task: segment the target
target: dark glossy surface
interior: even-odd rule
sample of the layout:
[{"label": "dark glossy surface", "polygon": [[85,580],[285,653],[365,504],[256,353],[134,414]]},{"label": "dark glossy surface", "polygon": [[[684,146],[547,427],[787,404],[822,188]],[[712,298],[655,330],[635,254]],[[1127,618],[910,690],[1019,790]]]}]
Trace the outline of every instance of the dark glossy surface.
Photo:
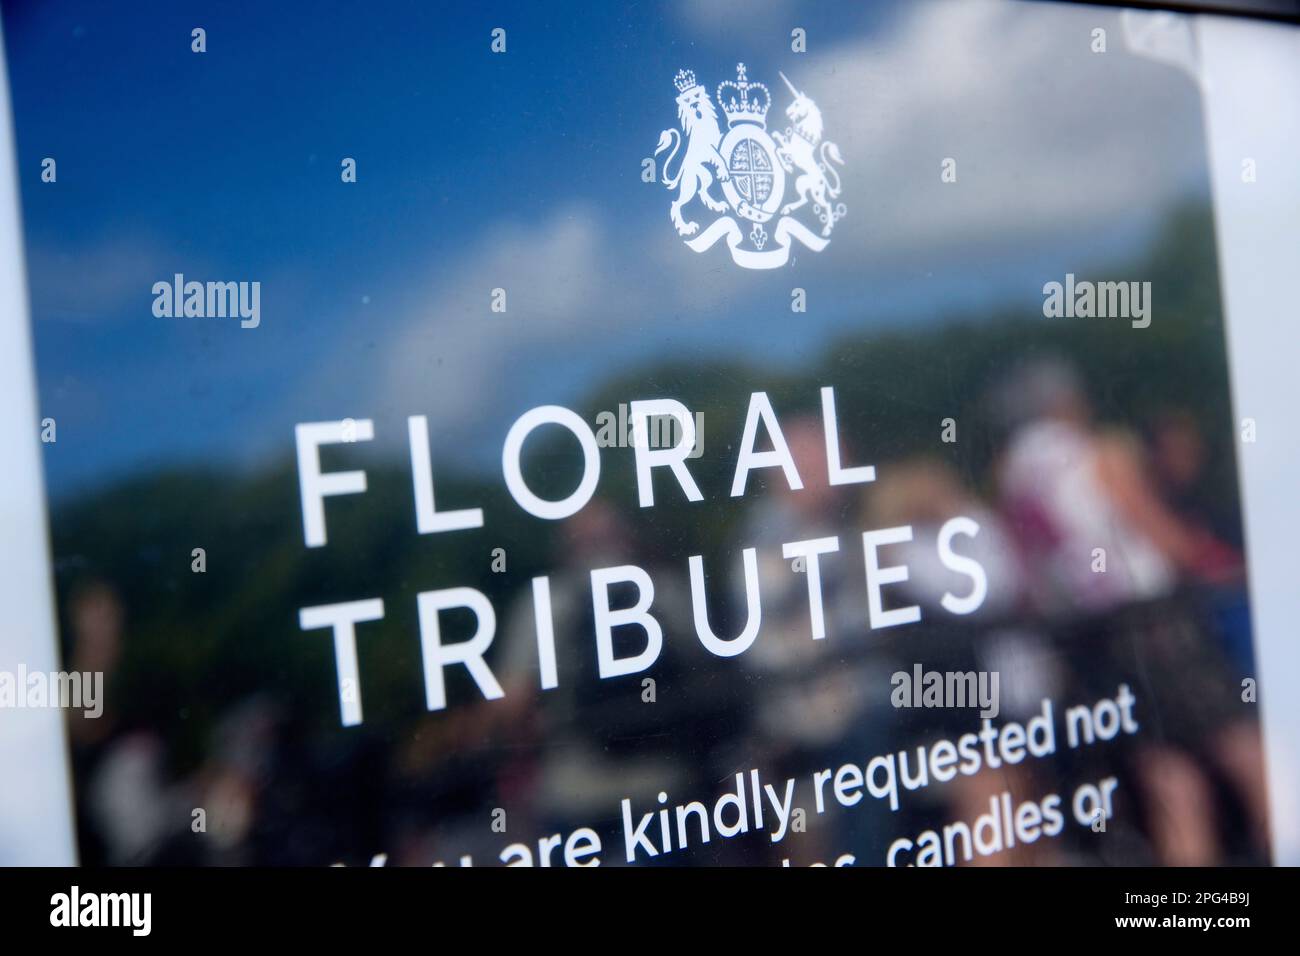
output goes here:
[{"label": "dark glossy surface", "polygon": [[[66,666],[107,672],[105,717],[71,722],[82,858],[87,862],[295,863],[492,861],[507,843],[590,825],[603,836],[605,865],[623,860],[619,800],[713,803],[743,770],[774,784],[795,776],[809,828],[776,844],[760,834],[668,854],[666,863],[882,862],[892,839],[984,813],[996,793],[1032,800],[1114,774],[1119,807],[1106,835],[1068,821],[1062,834],[982,862],[1244,863],[1266,858],[1258,727],[1239,685],[1253,670],[1224,340],[1198,86],[1178,65],[1130,50],[1119,11],[1044,4],[924,3],[805,13],[779,4],[706,14],[690,6],[525,6],[499,14],[343,6],[293,18],[257,7],[194,12],[166,3],[128,21],[94,3],[74,12],[5,6],[20,169],[58,158],[58,184],[25,175],[22,191],[42,414],[58,420],[58,442],[44,447]],[[779,70],[816,99],[842,155],[844,216],[825,251],[798,248],[783,269],[744,271],[720,245],[696,254],[674,232],[665,186],[641,181],[642,162],[676,118],[674,74],[692,68],[710,90],[741,62],[785,104]],[[1126,740],[926,787],[893,813],[877,799],[816,814],[812,772],[980,729],[975,714],[892,708],[890,674],[913,667],[1000,671],[1003,722],[1133,689],[1141,731]],[[509,425],[534,405],[563,404],[592,424],[623,402],[673,397],[702,416],[702,455],[687,462],[705,501],[692,503],[661,473],[654,508],[639,508],[632,448],[606,447],[596,497],[575,517],[552,523],[529,516],[507,495],[499,460]],[[507,695],[487,702],[462,672],[449,677],[447,710],[426,714],[415,595],[458,585],[482,590],[497,609],[491,664]],[[635,563],[654,578],[664,653],[646,674],[598,680],[589,571]],[[304,546],[293,426],[348,417],[374,421],[374,442],[324,450],[325,469],[366,468],[368,492],[328,500],[328,546]],[[382,597],[387,616],[358,631],[364,724],[342,728],[328,632],[299,630],[300,607]],[[153,316],[151,286],[179,272],[198,280],[261,281],[261,322]],[[1153,321],[1043,317],[1043,288],[1066,277],[1151,282]],[[791,492],[777,470],[754,473],[744,497],[729,496],[750,394],[768,393],[806,487]],[[751,650],[726,660],[705,652],[692,622],[688,557],[704,556],[713,629],[731,637],[745,624],[741,551],[758,548],[763,626]],[[957,618],[937,598],[964,585],[932,561],[937,527],[955,515],[975,516],[990,594],[977,614]],[[861,532],[907,525],[915,540],[884,554],[912,571],[888,600],[922,608],[919,624],[869,628]],[[440,508],[483,507],[482,529],[417,535],[406,436],[407,415],[428,416]],[[828,638],[811,640],[806,582],[781,556],[781,543],[838,534],[841,551],[823,562]],[[529,580],[551,576],[560,687],[538,691]],[[846,463],[875,465],[873,484],[827,485],[819,388],[834,387]],[[538,485],[562,495],[579,473],[574,443],[539,439],[524,458]],[[190,52],[189,30],[207,28],[208,53]],[[357,158],[358,182],[340,182],[341,158]],[[790,52],[793,27],[807,29],[809,53]],[[489,52],[495,26],[507,28],[507,53]],[[1092,571],[1093,547],[1108,548],[1108,571]],[[1091,52],[1093,28],[1107,29],[1107,53]],[[206,808],[208,833],[191,832],[193,809]],[[448,638],[469,637],[468,622],[447,619]],[[957,182],[940,181],[946,157],[956,158]],[[807,312],[791,312],[792,289],[805,290]],[[643,676],[656,680],[656,703],[643,703]]]}]

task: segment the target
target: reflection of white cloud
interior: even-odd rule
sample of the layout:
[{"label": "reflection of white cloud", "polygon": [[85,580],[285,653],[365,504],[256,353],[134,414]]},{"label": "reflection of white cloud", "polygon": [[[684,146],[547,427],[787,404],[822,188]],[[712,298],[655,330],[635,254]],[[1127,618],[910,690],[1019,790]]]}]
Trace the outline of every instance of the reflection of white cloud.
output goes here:
[{"label": "reflection of white cloud", "polygon": [[[825,253],[803,256],[809,266],[896,276],[897,267],[942,254],[953,267],[963,262],[1011,262],[1044,246],[1062,250],[1112,243],[1197,185],[1206,160],[1195,107],[1196,85],[1182,72],[1126,52],[1115,13],[1091,8],[963,0],[910,4],[877,32],[774,61],[824,110],[827,139],[837,142],[845,158],[843,199],[849,210]],[[774,77],[755,71],[750,78],[768,82],[775,95],[768,128],[784,128],[788,95]],[[1090,52],[1091,30],[1106,26],[1112,39],[1106,55]],[[945,157],[957,160],[957,183],[944,184],[939,177]],[[722,274],[733,288],[748,281],[731,270]]]},{"label": "reflection of white cloud", "polygon": [[1192,33],[1192,18],[1166,11],[1156,11],[1124,9],[1120,14],[1125,47],[1134,54],[1179,68],[1200,83],[1200,71],[1195,39]]},{"label": "reflection of white cloud", "polygon": [[[836,90],[848,94],[831,105],[828,135],[836,135],[861,172],[859,210],[887,228],[852,230],[869,247],[894,247],[911,243],[1006,242],[1108,222],[1122,224],[1135,208],[1151,208],[1187,187],[1188,178],[1205,163],[1199,126],[1178,110],[1166,126],[1168,86],[1149,84],[1151,67],[1116,50],[1100,55],[1089,52],[1090,31],[1103,19],[1114,28],[1113,18],[1095,10],[966,1],[958,4],[919,4],[891,42],[855,53],[842,49],[811,61],[811,74],[834,75]],[[957,159],[958,183],[940,183],[940,163],[945,156]],[[1159,169],[1151,169],[1152,148],[1158,149]]]},{"label": "reflection of white cloud", "polygon": [[[565,210],[537,227],[507,224],[490,229],[451,263],[430,262],[427,269],[438,279],[419,286],[431,290],[426,298],[398,306],[399,319],[376,366],[380,405],[401,414],[427,413],[434,426],[471,425],[508,384],[502,377],[525,364],[530,353],[571,343],[575,353],[592,351],[619,316],[644,316],[649,303],[628,301],[629,290],[620,286],[620,269],[609,257],[605,232],[595,212],[582,206]],[[492,289],[505,289],[507,312],[494,314],[490,308]]]},{"label": "reflection of white cloud", "polygon": [[728,3],[717,0],[678,0],[676,17],[686,35],[699,41],[714,41],[723,40],[743,44],[770,43],[772,37],[788,35],[788,31],[799,25],[797,15],[799,4],[794,0],[745,0],[741,3]]},{"label": "reflection of white cloud", "polygon": [[56,247],[33,243],[28,250],[33,301],[41,305],[35,314],[40,318],[48,317],[63,321],[94,323],[104,322],[125,311],[134,310],[149,316],[153,299],[152,286],[155,281],[171,281],[171,274],[159,275],[158,263],[169,261],[162,245],[144,237],[115,235],[84,246],[60,243]]},{"label": "reflection of white cloud", "polygon": [[[514,220],[485,227],[450,260],[437,258],[402,274],[398,301],[390,306],[373,383],[375,414],[428,414],[434,427],[461,432],[523,400],[569,401],[570,391],[622,362],[685,354],[723,321],[732,334],[747,321],[769,330],[759,337],[711,340],[705,347],[792,360],[790,344],[769,343],[773,320],[787,316],[789,288],[806,278],[832,279],[821,294],[858,306],[865,292],[905,288],[938,303],[946,298],[967,306],[978,294],[1042,288],[1025,278],[1025,262],[1042,251],[1070,258],[1118,248],[1119,237],[1184,194],[1205,165],[1194,82],[1177,71],[1125,53],[1116,16],[1109,11],[965,0],[911,5],[870,33],[769,62],[768,75],[779,66],[823,108],[829,138],[842,149],[847,214],[824,253],[797,250],[794,264],[768,274],[740,269],[721,244],[701,255],[684,248],[668,219],[669,191],[639,183],[630,188],[655,190],[653,219],[630,228],[612,207],[568,206],[537,224]],[[731,21],[708,5],[692,5],[687,31]],[[777,97],[768,127],[784,127],[787,96],[772,75],[752,77],[770,83]],[[1115,32],[1109,54],[1090,53],[1091,30],[1101,23]],[[940,164],[949,155],[959,163],[957,184],[941,183]],[[667,106],[646,113],[647,129],[674,122]],[[489,311],[491,289],[506,289],[508,313]],[[712,217],[694,203],[686,213],[706,224]],[[773,4],[755,19],[768,24],[782,7]]]}]

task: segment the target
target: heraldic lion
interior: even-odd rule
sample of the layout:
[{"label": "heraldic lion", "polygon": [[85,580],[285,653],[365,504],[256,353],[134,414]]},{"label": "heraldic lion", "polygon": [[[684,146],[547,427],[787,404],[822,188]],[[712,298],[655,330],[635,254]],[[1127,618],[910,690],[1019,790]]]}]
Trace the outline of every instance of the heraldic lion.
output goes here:
[{"label": "heraldic lion", "polygon": [[[697,222],[684,220],[680,210],[698,194],[705,206],[716,213],[727,210],[727,202],[714,199],[708,191],[715,178],[707,167],[713,165],[721,182],[731,178],[717,149],[722,137],[715,109],[704,87],[697,85],[692,71],[679,72],[676,82],[680,92],[677,97],[679,121],[683,132],[674,129],[662,130],[655,156],[672,146],[663,166],[663,181],[669,189],[680,188],[678,196],[671,204],[670,215],[679,235],[691,236],[700,228]],[[684,132],[686,141],[686,149],[675,175],[669,176],[669,166],[681,146]]]}]

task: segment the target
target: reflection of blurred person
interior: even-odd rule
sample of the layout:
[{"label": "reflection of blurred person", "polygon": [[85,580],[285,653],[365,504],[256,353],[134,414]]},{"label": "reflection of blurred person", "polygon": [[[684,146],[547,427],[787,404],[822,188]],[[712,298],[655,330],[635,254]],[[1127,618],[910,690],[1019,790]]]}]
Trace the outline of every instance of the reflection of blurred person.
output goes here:
[{"label": "reflection of blurred person", "polygon": [[[879,469],[876,482],[867,486],[865,517],[868,527],[880,528],[910,525],[914,531],[911,541],[892,546],[890,562],[908,566],[909,578],[890,587],[909,603],[921,606],[927,618],[950,619],[940,606],[943,594],[965,595],[970,589],[970,580],[941,562],[936,540],[944,523],[957,515],[973,519],[981,530],[973,537],[961,537],[954,548],[981,564],[987,579],[986,601],[964,621],[977,626],[987,623],[1008,624],[1025,603],[1024,573],[1013,539],[999,516],[961,485],[956,473],[934,458],[891,462],[887,469]],[[1043,697],[1053,694],[1060,684],[1056,664],[1039,634],[1019,624],[976,635],[973,658],[982,670],[997,671],[1001,677],[1000,702],[1004,716],[1024,718],[1036,713]]]},{"label": "reflection of blurred person", "polygon": [[[998,703],[1001,720],[1024,719],[1038,712],[1042,698],[1056,694],[1061,679],[1055,662],[1041,635],[1026,626],[985,631],[986,624],[1005,625],[1024,605],[1023,573],[1013,540],[999,516],[962,485],[955,471],[936,459],[920,458],[892,462],[878,471],[876,483],[866,486],[865,524],[873,528],[912,526],[912,540],[891,547],[890,563],[908,566],[908,580],[891,586],[903,601],[921,606],[926,619],[946,620],[964,628],[959,634],[944,632],[939,641],[924,638],[910,642],[916,660],[933,669],[996,671],[1001,679]],[[1030,794],[1046,787],[1039,767],[1003,765],[999,770],[988,769],[974,777],[959,778],[936,795],[950,819],[972,820],[989,811],[989,800],[1005,791]],[[962,554],[976,560],[985,571],[988,591],[983,605],[968,617],[953,620],[940,606],[943,594],[965,595],[970,589],[969,579],[942,564],[936,541],[944,523],[957,515],[973,519],[981,530],[972,538],[963,536],[954,546]],[[1059,849],[1049,840],[1035,845],[1020,845],[989,857],[976,856],[971,863],[985,867],[1058,863]],[[910,737],[924,740],[941,731],[950,732],[966,718],[946,713],[929,723],[925,718],[908,720]]]},{"label": "reflection of blurred person", "polygon": [[1193,490],[1204,469],[1206,458],[1206,451],[1203,439],[1194,417],[1185,410],[1165,411],[1158,416],[1150,429],[1151,458],[1155,473],[1169,499],[1176,502]]},{"label": "reflection of blurred person", "polygon": [[964,594],[970,590],[970,579],[943,565],[936,542],[942,525],[955,516],[971,517],[981,528],[973,538],[962,537],[956,549],[981,564],[987,576],[987,597],[975,614],[979,618],[997,618],[1013,612],[1020,599],[1022,574],[1012,540],[998,516],[963,487],[954,473],[939,461],[929,459],[893,462],[879,472],[875,483],[867,486],[866,522],[871,529],[911,525],[913,532],[912,541],[893,546],[892,560],[909,568],[909,580],[893,585],[897,592],[926,609],[938,609],[943,593]]},{"label": "reflection of blurred person", "polygon": [[[1004,792],[1013,795],[1013,800],[1023,799],[1025,795],[1036,795],[1048,791],[1051,787],[1041,780],[1041,768],[1037,769],[1030,763],[1016,765],[1004,763],[996,769],[988,768],[972,776],[959,775],[947,785],[949,819],[974,822],[990,812],[990,800],[1000,798]],[[1003,835],[1004,849],[987,856],[975,853],[968,862],[958,857],[956,865],[986,867],[1058,866],[1069,863],[1060,842],[1054,839],[1039,839],[1031,843],[1009,840]]]},{"label": "reflection of blurred person", "polygon": [[1149,806],[1146,816],[1152,849],[1159,864],[1171,866],[1212,866],[1224,862],[1215,824],[1217,814],[1213,789],[1207,776],[1190,755],[1171,747],[1149,747],[1143,751],[1137,765],[1138,778]]},{"label": "reflection of blurred person", "polygon": [[[1036,594],[1049,611],[1111,612],[1086,627],[1093,651],[1077,662],[1075,678],[1082,688],[1098,681],[1096,648],[1109,645],[1128,662],[1136,651],[1144,663],[1143,694],[1160,716],[1158,732],[1135,740],[1130,771],[1154,862],[1175,865],[1233,863],[1232,853],[1263,853],[1262,779],[1257,726],[1234,708],[1233,681],[1207,630],[1204,612],[1195,600],[1123,608],[1170,593],[1180,576],[1211,583],[1230,576],[1238,560],[1230,550],[1171,505],[1197,481],[1202,465],[1198,432],[1185,420],[1155,436],[1149,458],[1130,434],[1096,428],[1079,382],[1067,365],[1042,361],[1023,370],[1001,393],[1001,410],[1011,432],[998,475],[1002,499],[1022,544]],[[1229,832],[1244,819],[1249,832],[1235,837]],[[1224,810],[1234,801],[1240,812]]]},{"label": "reflection of blurred person", "polygon": [[[93,859],[102,854],[106,862],[117,865],[146,863],[164,835],[167,815],[159,809],[165,800],[163,745],[154,732],[119,733],[115,710],[106,704],[101,717],[91,718],[76,710],[68,718],[76,778],[85,784],[78,789],[78,799],[84,804],[78,814],[82,854]],[[68,603],[68,618],[71,637],[70,660],[73,671],[103,673],[102,694],[109,695],[122,650],[123,606],[115,590],[106,583],[96,582],[74,591]]]},{"label": "reflection of blurred person", "polygon": [[[845,534],[844,518],[850,499],[844,489],[829,485],[824,436],[820,420],[808,417],[790,420],[782,430],[804,488],[793,491],[783,479],[777,479],[753,504],[739,542],[757,548],[759,589],[764,622],[759,638],[747,654],[751,666],[770,672],[792,671],[810,673],[803,683],[767,693],[759,719],[776,741],[787,741],[790,745],[824,743],[837,739],[853,711],[845,703],[855,693],[845,673],[826,673],[814,678],[812,664],[843,655],[838,643],[861,631],[866,611],[857,569],[848,559],[852,537]],[[840,552],[826,556],[818,563],[827,635],[821,642],[812,640],[807,576],[794,570],[791,561],[783,556],[782,544],[833,535],[840,536]],[[736,601],[743,603],[743,578],[734,573]]]},{"label": "reflection of blurred person", "polygon": [[1264,772],[1264,757],[1261,733],[1258,723],[1253,720],[1239,720],[1228,726],[1212,740],[1213,757],[1232,788],[1243,809],[1255,846],[1261,854],[1266,853],[1269,842],[1269,815],[1267,785]]},{"label": "reflection of blurred person", "polygon": [[[665,759],[682,743],[671,730],[689,703],[686,685],[676,682],[676,658],[693,631],[688,594],[680,573],[647,560],[623,517],[605,500],[595,499],[562,525],[563,538],[549,573],[558,686],[546,691],[539,690],[535,618],[531,588],[521,596],[506,618],[499,676],[510,709],[516,732],[529,731],[540,741],[541,753],[534,793],[535,810],[545,825],[579,822],[592,825],[618,811],[622,797],[651,801],[661,789],[675,794],[682,790],[689,766],[676,749],[676,759]],[[598,676],[590,570],[627,564],[641,566],[654,582],[655,593],[651,611],[663,629],[663,644],[659,659],[646,673],[602,681]],[[645,635],[637,627],[615,629],[613,643],[642,641]],[[611,588],[611,607],[627,607],[636,601],[630,590]],[[642,679],[656,679],[656,702],[643,701]]]},{"label": "reflection of blurred person", "polygon": [[1093,424],[1084,393],[1071,369],[1059,363],[1041,362],[1024,369],[1003,391],[1003,410],[1018,418],[1000,465],[1000,487],[1003,500],[1032,570],[1039,600],[1049,609],[1097,611],[1169,593],[1179,571],[1204,572],[1204,538],[1165,507],[1146,473],[1138,446],[1127,434],[1100,432]]},{"label": "reflection of blurred person", "polygon": [[1227,580],[1241,573],[1242,555],[1213,532],[1207,520],[1217,509],[1209,508],[1202,497],[1208,454],[1202,432],[1195,418],[1186,410],[1170,410],[1158,415],[1148,430],[1148,446],[1153,475],[1159,487],[1161,496],[1183,523],[1194,529],[1201,552],[1197,566],[1202,577],[1208,580]]},{"label": "reflection of blurred person", "polygon": [[[107,687],[121,655],[121,637],[123,614],[121,603],[113,589],[102,583],[96,583],[74,592],[69,602],[69,612],[72,643],[70,658],[72,671],[84,673],[103,673],[103,688]],[[75,711],[70,722],[70,734],[76,744],[88,744],[107,736],[113,725],[113,715],[106,710],[98,719],[85,718],[80,711]]]},{"label": "reflection of blurred person", "polygon": [[270,698],[255,697],[244,701],[226,711],[214,731],[208,760],[197,775],[197,806],[205,807],[207,842],[215,859],[223,863],[254,863],[250,838],[262,812],[261,803],[272,783],[280,721],[276,706]]},{"label": "reflection of blurred person", "polygon": [[[867,613],[860,548],[854,555],[851,515],[854,488],[830,486],[827,472],[825,439],[821,419],[804,417],[783,422],[783,434],[804,488],[795,491],[779,476],[753,500],[737,543],[757,549],[759,589],[763,618],[760,636],[746,654],[747,665],[761,675],[761,693],[753,712],[753,726],[739,759],[777,777],[800,776],[859,757],[869,746],[881,743],[880,725],[888,708],[888,668],[864,641]],[[821,641],[812,639],[808,579],[783,554],[784,543],[838,535],[841,551],[823,556],[819,566],[826,635]],[[847,829],[851,818],[837,817],[801,835],[796,845],[770,850],[778,858],[797,853],[800,860],[825,860],[849,848],[867,857],[884,849],[855,845]],[[744,606],[744,586],[738,560],[732,572],[734,602]]]},{"label": "reflection of blurred person", "polygon": [[88,821],[95,825],[107,863],[114,865],[137,865],[151,862],[175,818],[165,778],[165,756],[163,743],[155,734],[141,731],[114,738],[105,748],[103,755],[90,775],[84,792],[89,808]]},{"label": "reflection of blurred person", "polygon": [[[1196,418],[1183,409],[1163,410],[1147,428],[1147,443],[1154,476],[1160,487],[1162,498],[1198,538],[1200,553],[1198,569],[1203,580],[1220,585],[1210,598],[1224,648],[1242,673],[1249,673],[1253,667],[1253,652],[1248,599],[1244,585],[1244,563],[1242,553],[1223,539],[1240,540],[1234,517],[1229,518],[1217,501],[1208,497],[1205,479],[1209,455]],[[1230,498],[1234,508],[1237,503],[1235,496]]]}]

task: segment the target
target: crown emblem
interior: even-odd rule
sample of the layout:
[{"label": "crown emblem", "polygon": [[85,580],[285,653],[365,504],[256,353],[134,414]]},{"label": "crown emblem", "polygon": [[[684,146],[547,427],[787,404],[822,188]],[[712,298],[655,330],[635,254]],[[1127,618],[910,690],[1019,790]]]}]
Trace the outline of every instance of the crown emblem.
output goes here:
[{"label": "crown emblem", "polygon": [[[767,114],[775,104],[768,86],[748,80],[746,64],[737,62],[735,76],[715,86],[688,69],[679,69],[673,77],[678,125],[661,130],[655,150],[659,167],[649,160],[651,179],[659,178],[675,196],[667,209],[671,222],[689,249],[700,254],[722,243],[741,269],[777,269],[791,262],[796,248],[820,252],[829,244],[834,225],[847,214],[838,167],[845,163],[835,142],[825,137],[825,123],[820,107],[781,73],[777,72],[793,99],[783,111],[792,124],[783,131],[767,130]],[[692,216],[705,209],[717,217],[704,226]],[[791,178],[795,195],[786,193]]]},{"label": "crown emblem", "polygon": [[763,83],[751,83],[747,81],[745,64],[741,63],[737,67],[737,81],[723,81],[717,88],[717,98],[730,128],[743,121],[765,127],[766,114],[771,104],[770,92]]}]

